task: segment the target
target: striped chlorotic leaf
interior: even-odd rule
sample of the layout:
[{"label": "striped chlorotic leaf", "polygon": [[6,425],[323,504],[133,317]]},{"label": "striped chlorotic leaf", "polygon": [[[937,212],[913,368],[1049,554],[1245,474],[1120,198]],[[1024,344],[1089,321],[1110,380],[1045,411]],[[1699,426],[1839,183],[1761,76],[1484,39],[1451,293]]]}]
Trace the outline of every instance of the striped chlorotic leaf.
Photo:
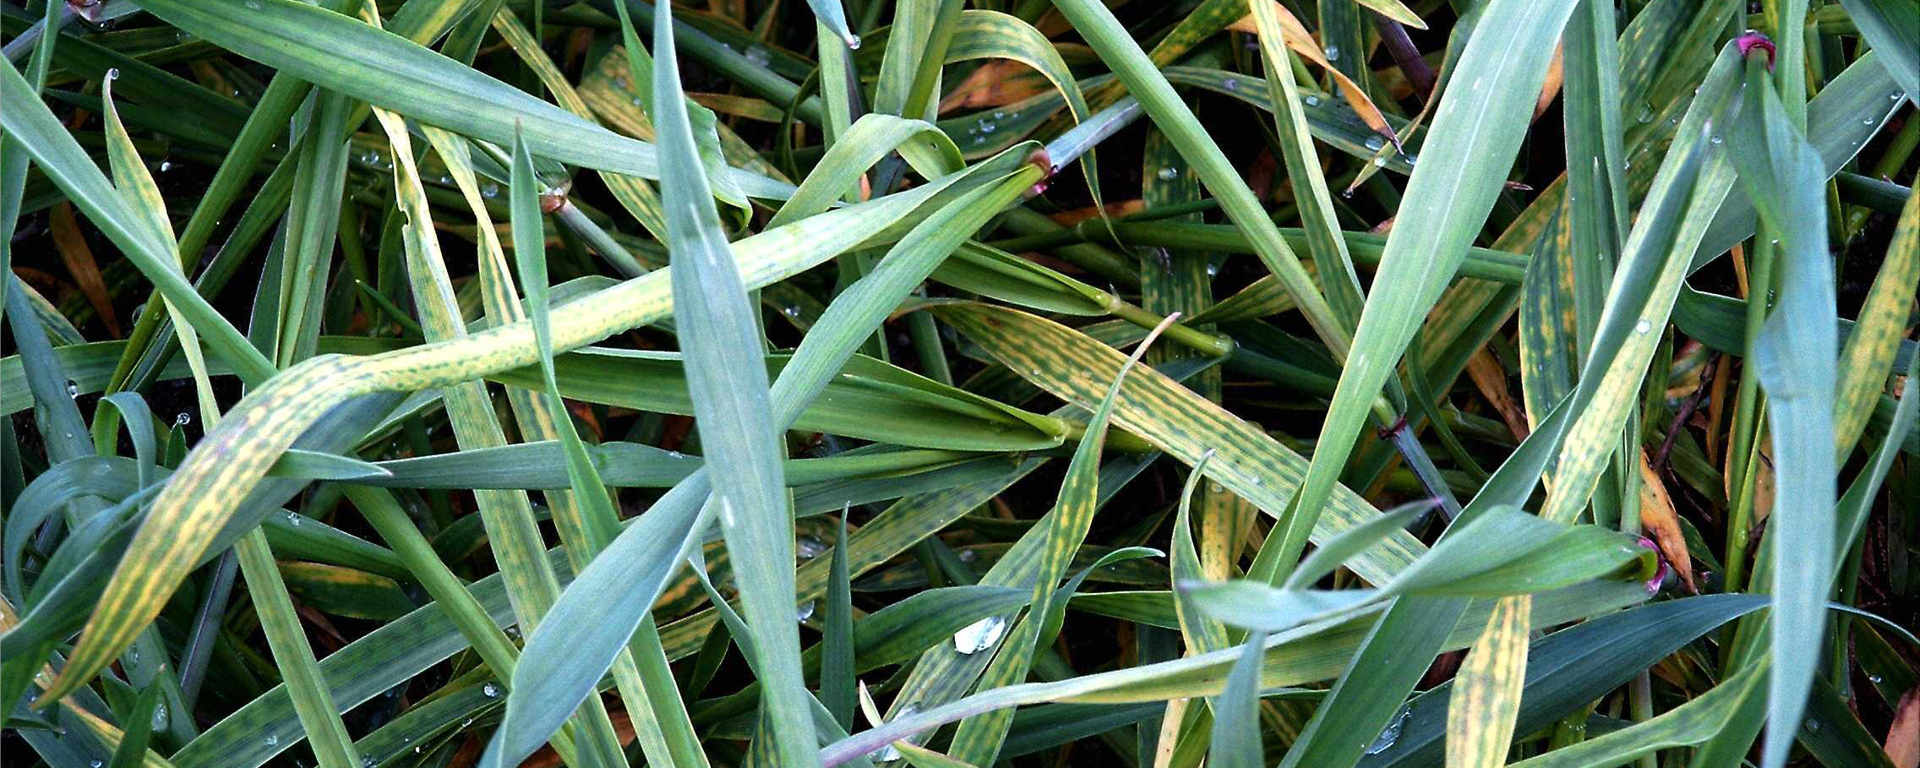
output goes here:
[{"label": "striped chlorotic leaf", "polygon": [[1698,745],[1714,737],[1740,715],[1743,701],[1757,691],[1769,676],[1767,666],[1746,667],[1711,690],[1654,718],[1615,732],[1512,764],[1513,768],[1597,768],[1620,765],[1667,748]]},{"label": "striped chlorotic leaf", "polygon": [[1840,377],[1834,407],[1836,454],[1842,461],[1851,452],[1873,411],[1885,380],[1906,340],[1904,336],[1909,302],[1920,282],[1920,195],[1908,195],[1883,262],[1847,336],[1838,367]]},{"label": "striped chlorotic leaf", "polygon": [[[992,709],[1048,702],[1112,704],[1219,695],[1231,666],[1243,656],[1238,646],[1176,660],[1088,675],[1061,681],[1007,686],[895,718],[883,726],[861,732],[822,749],[824,761],[829,767],[878,749],[898,739]],[[1371,622],[1347,620],[1268,637],[1260,682],[1261,690],[1295,685],[1338,675],[1370,630]],[[1596,582],[1537,596],[1533,618],[1535,629],[1641,602],[1647,595],[1640,584]],[[1443,648],[1461,648],[1471,643],[1492,612],[1493,601],[1482,601],[1463,610],[1461,626],[1441,631]]]},{"label": "striped chlorotic leaf", "polygon": [[1530,595],[1503,597],[1495,605],[1494,612],[1454,678],[1447,719],[1447,768],[1497,768],[1505,763],[1519,710],[1529,651],[1526,637],[1532,606]]},{"label": "striped chlorotic leaf", "polygon": [[[1172,540],[1170,563],[1171,579],[1175,585],[1203,579],[1201,564],[1193,542],[1190,510],[1195,490],[1204,474],[1204,465],[1212,459],[1211,454],[1203,454],[1190,473],[1183,490]],[[1204,613],[1187,590],[1174,590],[1173,595],[1179,628],[1188,647],[1199,653],[1217,651],[1230,645],[1225,628],[1218,619]]]},{"label": "striped chlorotic leaf", "polygon": [[[52,690],[63,695],[92,676],[149,621],[187,572],[181,568],[146,565],[195,561],[235,511],[232,505],[253,489],[279,454],[332,409],[366,394],[443,386],[538,363],[538,348],[529,323],[521,321],[446,341],[365,357],[319,356],[283,372],[245,398],[195,448],[158,499],[129,550],[125,569],[110,583],[76,649]],[[899,237],[888,230],[906,219],[918,220],[927,204],[946,202],[948,194],[980,174],[1016,170],[1020,160],[990,161],[910,191],[814,217],[747,238],[732,246],[748,285],[759,286],[775,282],[869,240]],[[556,309],[551,315],[553,348],[570,349],[672,314],[671,269],[651,273]],[[245,353],[236,359],[253,360],[270,371],[271,365],[242,337]],[[30,110],[5,110],[6,119]]]},{"label": "striped chlorotic leaf", "polygon": [[[1099,502],[1099,473],[1106,432],[1123,382],[1161,332],[1171,321],[1171,317],[1141,342],[1124,364],[1091,416],[1084,435],[1068,467],[1056,504],[1044,519],[1045,538],[1042,544],[1031,600],[1032,610],[1019,622],[984,673],[978,686],[981,691],[1026,680],[1038,647],[1047,641],[1045,623],[1051,617],[1056,585],[1064,577],[1071,559],[1083,544]],[[1011,723],[1011,710],[996,710],[962,722],[948,751],[960,760],[984,764],[993,764]]]},{"label": "striped chlorotic leaf", "polygon": [[[1211,449],[1215,456],[1206,464],[1205,475],[1275,516],[1281,514],[1302,476],[1306,461],[1257,428],[1153,370],[1138,370],[1124,381],[1113,410],[1113,423],[1192,465]],[[984,304],[960,303],[937,306],[931,310],[1024,378],[1069,401],[1089,407],[1095,404],[1126,358],[1118,352],[1074,330],[1030,314]],[[1381,585],[1417,558],[1425,548],[1404,531],[1392,533],[1346,564],[1368,581]],[[1372,506],[1343,488],[1335,492],[1317,532],[1323,540],[1380,515]]]},{"label": "striped chlorotic leaf", "polygon": [[[1532,734],[1621,685],[1641,670],[1722,624],[1766,606],[1763,596],[1726,594],[1701,596],[1652,603],[1569,627],[1531,642],[1515,732]],[[1442,763],[1454,683],[1446,683],[1415,698],[1409,704],[1398,738],[1361,758],[1361,768],[1436,766]]]},{"label": "striped chlorotic leaf", "polygon": [[[517,122],[535,154],[581,166],[652,179],[662,176],[662,161],[655,145],[621,136],[400,36],[294,0],[219,0],[209,3],[157,0],[141,7],[182,30],[321,86],[451,131],[509,146]],[[789,185],[734,168],[725,173],[748,196],[782,200],[792,192]],[[356,51],[353,57],[338,57],[340,50]]]},{"label": "striped chlorotic leaf", "polygon": [[1281,572],[1292,568],[1352,451],[1357,434],[1421,322],[1447,286],[1491,208],[1525,132],[1552,50],[1576,3],[1495,0],[1486,9],[1451,78],[1452,85],[1437,112],[1422,152],[1429,160],[1416,166],[1368,295],[1369,301],[1358,327],[1319,436],[1314,457],[1295,502],[1299,513],[1275,539]]}]

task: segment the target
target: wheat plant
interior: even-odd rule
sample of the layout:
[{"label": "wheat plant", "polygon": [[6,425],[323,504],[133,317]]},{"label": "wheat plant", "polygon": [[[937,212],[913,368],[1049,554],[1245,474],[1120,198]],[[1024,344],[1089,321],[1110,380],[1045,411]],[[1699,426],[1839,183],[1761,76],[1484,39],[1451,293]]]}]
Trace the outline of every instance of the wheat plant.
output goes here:
[{"label": "wheat plant", "polygon": [[1920,375],[1920,196],[1920,5],[1910,0],[7,0],[0,82],[0,406],[0,760],[22,768],[960,766],[1714,768],[1914,768],[1920,761]]}]

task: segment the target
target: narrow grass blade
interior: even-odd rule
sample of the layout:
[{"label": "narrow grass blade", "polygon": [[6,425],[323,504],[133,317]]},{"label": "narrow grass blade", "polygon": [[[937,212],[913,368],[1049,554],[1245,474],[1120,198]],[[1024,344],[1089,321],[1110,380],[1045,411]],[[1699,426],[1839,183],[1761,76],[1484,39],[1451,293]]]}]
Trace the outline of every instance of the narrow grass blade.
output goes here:
[{"label": "narrow grass blade", "polygon": [[[1306,461],[1255,427],[1153,370],[1139,370],[1125,380],[1114,410],[1114,423],[1192,465],[1211,449],[1215,453],[1204,474],[1277,518],[1300,481]],[[1076,331],[1024,312],[981,304],[946,304],[934,308],[935,313],[1012,369],[1052,393],[1086,407],[1096,405],[1107,381],[1125,360],[1121,354]],[[1346,564],[1364,579],[1380,585],[1416,559],[1425,548],[1409,534],[1398,532],[1390,535]],[[1324,540],[1377,516],[1378,511],[1344,488],[1335,491],[1317,530]],[[1179,403],[1170,413],[1158,403]]]},{"label": "narrow grass blade", "polygon": [[1904,335],[1910,301],[1920,283],[1920,195],[1909,195],[1900,216],[1888,251],[1849,332],[1837,367],[1840,374],[1834,407],[1836,454],[1842,460],[1850,454],[1869,418],[1888,371],[1892,369]]},{"label": "narrow grass blade", "polygon": [[1779,304],[1757,336],[1754,362],[1767,395],[1778,497],[1767,528],[1773,554],[1773,607],[1769,615],[1774,663],[1768,686],[1768,712],[1762,765],[1774,768],[1786,763],[1820,659],[1819,639],[1824,636],[1826,598],[1831,586],[1837,467],[1832,447],[1837,327],[1832,267],[1827,254],[1822,172],[1817,154],[1792,127],[1771,82],[1756,60],[1750,58],[1745,107],[1738,123],[1732,127],[1729,153],[1762,220],[1780,235],[1781,282]]},{"label": "narrow grass blade", "polygon": [[1283,532],[1268,544],[1279,548],[1279,573],[1290,571],[1344,465],[1368,411],[1429,308],[1436,302],[1490,209],[1521,140],[1555,40],[1572,12],[1574,3],[1496,0],[1487,7],[1453,77],[1449,97],[1439,108],[1422,152],[1430,159],[1417,166],[1409,181],[1400,215],[1388,241],[1353,343],[1359,355],[1348,356],[1321,432],[1313,461],[1293,503],[1296,511]]},{"label": "narrow grass blade", "polygon": [[1873,48],[1887,58],[1884,64],[1910,99],[1920,99],[1920,9],[1901,0],[1841,0],[1856,28]]},{"label": "narrow grass blade", "polygon": [[[1726,594],[1702,596],[1647,604],[1560,630],[1532,642],[1516,732],[1533,734],[1628,681],[1635,674],[1719,626],[1766,606],[1764,596]],[[1447,683],[1420,695],[1409,704],[1407,718],[1397,740],[1360,759],[1361,768],[1433,766],[1442,764],[1454,683]]]},{"label": "narrow grass blade", "polygon": [[670,240],[675,252],[673,292],[682,309],[676,327],[688,360],[689,386],[710,464],[730,479],[714,489],[727,549],[738,557],[736,575],[764,689],[762,704],[781,764],[802,768],[819,763],[811,718],[802,702],[810,700],[799,667],[799,640],[794,620],[793,529],[782,477],[781,450],[764,370],[751,359],[762,343],[732,252],[720,228],[683,101],[671,97],[681,91],[670,14],[657,13],[654,22],[653,118],[662,144],[661,165],[682,181],[663,190]]},{"label": "narrow grass blade", "polygon": [[[1144,339],[1124,364],[1089,420],[1086,431],[1071,460],[1054,508],[1049,513],[1031,600],[1032,610],[1012,632],[980,679],[980,691],[1016,683],[1027,677],[1040,644],[1046,642],[1044,625],[1057,598],[1055,589],[1076,552],[1082,547],[1098,505],[1099,471],[1108,426],[1122,383],[1156,338],[1175,319],[1170,317]],[[1011,711],[1000,710],[961,722],[949,751],[957,759],[980,764],[994,764],[1011,722]]]},{"label": "narrow grass blade", "polygon": [[[1196,488],[1203,477],[1205,465],[1211,458],[1211,453],[1202,455],[1190,472],[1183,490],[1171,545],[1170,576],[1174,584],[1205,579],[1193,541],[1190,509]],[[1183,638],[1188,648],[1194,653],[1207,653],[1227,648],[1230,643],[1226,630],[1219,620],[1203,612],[1187,590],[1175,589],[1174,602]]]},{"label": "narrow grass blade", "polygon": [[1455,675],[1448,716],[1446,756],[1448,768],[1495,768],[1505,764],[1520,707],[1529,651],[1526,635],[1532,607],[1531,595],[1500,598],[1484,631]]},{"label": "narrow grass blade", "polygon": [[163,243],[150,216],[132,208],[113,188],[74,139],[35,96],[17,70],[8,62],[0,71],[0,92],[12,107],[0,114],[0,124],[14,143],[34,159],[34,164],[56,182],[88,219],[103,230],[180,311],[175,316],[205,334],[215,353],[228,360],[247,380],[260,381],[271,375],[274,368],[240,333],[195,292],[179,272],[170,237]]},{"label": "narrow grass blade", "polygon": [[1089,41],[1193,167],[1209,190],[1213,192],[1233,223],[1247,229],[1262,260],[1292,295],[1308,321],[1337,358],[1345,358],[1352,332],[1340,322],[1236,170],[1167,81],[1105,5],[1091,0],[1065,0],[1056,7]]},{"label": "narrow grass blade", "polygon": [[1513,768],[1600,768],[1620,765],[1663,748],[1698,745],[1719,733],[1739,714],[1741,702],[1755,691],[1768,675],[1765,666],[1744,670],[1708,692],[1655,718],[1615,732],[1512,764]]},{"label": "narrow grass blade", "polygon": [[1228,677],[1224,690],[1214,702],[1212,733],[1207,764],[1216,768],[1256,768],[1265,764],[1260,732],[1259,706],[1260,692],[1260,665],[1267,636],[1264,632],[1256,631],[1250,634]]},{"label": "narrow grass blade", "polygon": [[[512,143],[515,121],[522,125],[530,147],[540,156],[606,171],[657,179],[663,171],[655,145],[623,137],[399,36],[293,0],[221,0],[206,4],[164,0],[143,3],[148,11],[183,30],[327,88],[452,131],[504,145]],[[782,199],[791,191],[786,184],[735,169],[727,173],[748,196]],[[333,54],[340,50],[355,50],[362,55],[344,59]]]},{"label": "narrow grass blade", "polygon": [[340,718],[336,704],[314,660],[312,651],[263,533],[257,530],[244,536],[236,547],[242,572],[246,576],[256,611],[287,682],[293,704],[321,768],[357,768],[360,764],[359,755]]},{"label": "narrow grass blade", "polygon": [[850,508],[843,508],[833,549],[824,620],[826,625],[825,635],[821,643],[820,690],[823,703],[843,729],[852,730],[857,664],[850,570],[848,566],[847,515]]}]

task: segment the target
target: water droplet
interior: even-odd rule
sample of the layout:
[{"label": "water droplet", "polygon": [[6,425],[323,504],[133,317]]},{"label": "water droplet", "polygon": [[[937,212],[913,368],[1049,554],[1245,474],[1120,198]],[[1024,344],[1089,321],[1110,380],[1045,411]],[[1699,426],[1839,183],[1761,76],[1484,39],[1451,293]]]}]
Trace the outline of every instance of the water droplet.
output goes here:
[{"label": "water droplet", "polygon": [[67,390],[71,398],[77,398],[80,394],[80,390],[77,382],[70,380],[67,383]]},{"label": "water droplet", "polygon": [[1635,333],[1638,334],[1643,335],[1647,333],[1651,330],[1651,325],[1649,321],[1645,320],[1640,320],[1635,327]]},{"label": "water droplet", "polygon": [[1878,675],[1869,675],[1868,679],[1871,684],[1878,685],[1883,684],[1883,677]]},{"label": "water droplet", "polygon": [[372,768],[376,763],[375,759],[369,755],[363,755],[360,762],[363,768]]},{"label": "water droplet", "polygon": [[463,720],[461,727],[466,727],[470,726],[475,722],[475,718],[469,717]]},{"label": "water droplet", "polygon": [[684,459],[685,455],[677,451],[670,451],[666,453],[670,459]]},{"label": "water droplet", "polygon": [[489,682],[484,685],[482,689],[483,695],[489,698],[497,698],[500,694],[500,689],[495,683]]},{"label": "water droplet", "polygon": [[797,556],[801,559],[810,559],[826,552],[830,548],[825,543],[811,536],[802,536],[797,539],[796,550]]},{"label": "water droplet", "polygon": [[1711,137],[1711,143],[1717,145],[1722,144],[1724,140],[1723,136],[1716,134]]},{"label": "water droplet", "polygon": [[491,199],[497,197],[499,193],[499,186],[495,183],[489,182],[482,188],[481,193],[483,197]]},{"label": "water droplet", "polygon": [[262,4],[257,0],[248,0],[244,3],[246,7],[251,10],[259,10],[262,8]]},{"label": "water droplet", "polygon": [[[884,762],[893,762],[901,759],[901,753],[890,743],[872,753],[872,758],[877,761]],[[918,708],[911,704],[903,707],[894,717],[892,721],[897,721],[918,712]]]},{"label": "water droplet", "polygon": [[1321,99],[1317,96],[1308,93],[1303,100],[1306,105],[1310,107],[1316,107],[1320,105]]},{"label": "water droplet", "polygon": [[803,623],[809,620],[814,614],[816,610],[817,601],[809,601],[797,607],[796,614],[796,618],[797,622]]},{"label": "water droplet", "polygon": [[168,161],[163,160],[159,165],[160,172],[165,173],[171,170],[172,164]]},{"label": "water droplet", "polygon": [[749,47],[744,53],[744,56],[750,61],[756,65],[762,67],[768,66],[770,59],[770,53],[766,48],[757,45]]},{"label": "water droplet", "polygon": [[851,50],[856,50],[860,49],[862,42],[861,38],[856,35],[849,35],[845,40],[847,47]]},{"label": "water droplet", "polygon": [[1007,629],[1008,621],[1005,617],[993,616],[980,620],[963,628],[953,636],[952,640],[956,650],[963,654],[971,655],[991,647],[999,641]]},{"label": "water droplet", "polygon": [[1375,167],[1380,167],[1384,168],[1387,164],[1386,158],[1381,156],[1376,156],[1372,162]]},{"label": "water droplet", "polygon": [[1227,78],[1223,84],[1227,91],[1233,91],[1237,92],[1239,89],[1239,81],[1234,78]]},{"label": "water droplet", "polygon": [[1895,101],[1899,101],[1906,95],[1902,92],[1894,92],[1890,94],[1890,100]]},{"label": "water droplet", "polygon": [[1810,718],[1805,721],[1804,726],[1805,730],[1810,733],[1818,733],[1824,725],[1817,719]]},{"label": "water droplet", "polygon": [[982,120],[978,122],[978,127],[981,133],[986,134],[992,133],[997,129],[997,125],[992,122],[986,120]]},{"label": "water droplet", "polygon": [[1156,174],[1159,179],[1169,181],[1178,177],[1179,172],[1176,168],[1170,167],[1162,167]]},{"label": "water droplet", "polygon": [[275,734],[268,734],[265,739],[265,744],[269,747],[277,747],[279,743],[279,737]]},{"label": "water droplet", "polygon": [[1371,151],[1380,151],[1385,145],[1384,139],[1376,135],[1371,135],[1363,143],[1366,148]]},{"label": "water droplet", "polygon": [[1335,45],[1325,47],[1325,52],[1326,58],[1330,61],[1335,61],[1339,59],[1341,52],[1339,46]]},{"label": "water droplet", "polygon": [[1872,118],[1864,118],[1861,124],[1870,126],[1875,124],[1876,121]]},{"label": "water droplet", "polygon": [[790,305],[782,308],[782,313],[790,317],[798,317],[801,313],[801,309],[797,306]]},{"label": "water droplet", "polygon": [[1366,754],[1379,754],[1392,747],[1402,733],[1406,721],[1410,714],[1410,709],[1403,708],[1391,723],[1383,730],[1372,744],[1366,748]]},{"label": "water droplet", "polygon": [[1006,118],[1006,113],[1002,111],[996,110],[992,115],[993,119],[997,121],[1002,120]]},{"label": "water droplet", "polygon": [[192,420],[192,416],[186,412],[182,412],[176,415],[176,418],[173,423],[175,427],[183,427],[189,425]]},{"label": "water droplet", "polygon": [[616,77],[615,83],[618,88],[622,90],[627,90],[631,87],[629,81],[624,77]]},{"label": "water droplet", "polygon": [[973,550],[962,550],[958,555],[958,559],[963,562],[971,563],[978,559],[978,553]]},{"label": "water droplet", "polygon": [[170,723],[170,718],[168,709],[164,703],[156,706],[151,718],[151,725],[153,730],[166,730]]}]

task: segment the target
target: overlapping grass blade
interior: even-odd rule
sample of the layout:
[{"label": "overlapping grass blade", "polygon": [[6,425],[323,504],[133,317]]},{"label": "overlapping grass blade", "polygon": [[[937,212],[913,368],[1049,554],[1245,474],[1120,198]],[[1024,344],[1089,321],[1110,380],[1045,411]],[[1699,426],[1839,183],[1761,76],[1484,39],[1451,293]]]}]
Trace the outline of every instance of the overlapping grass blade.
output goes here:
[{"label": "overlapping grass blade", "polygon": [[[206,4],[153,0],[142,7],[183,30],[299,76],[315,84],[448,130],[505,145],[511,144],[517,120],[530,146],[538,155],[600,170],[658,179],[663,169],[655,145],[622,137],[397,35],[291,0],[244,0],[259,4],[259,9],[231,0]],[[791,192],[786,184],[732,169],[726,174],[749,196],[783,199]],[[332,54],[338,50],[355,50],[361,55],[345,59]]]},{"label": "overlapping grass blade", "polygon": [[1174,142],[1235,224],[1248,230],[1261,259],[1294,297],[1306,318],[1337,358],[1344,358],[1351,339],[1351,329],[1339,323],[1326,301],[1236,171],[1162,75],[1104,5],[1086,0],[1069,0],[1056,6],[1093,46],[1126,85],[1161,130]]},{"label": "overlapping grass blade", "polygon": [[1909,99],[1920,98],[1920,51],[1920,9],[1898,0],[1841,0],[1856,28],[1877,51],[1887,58],[1886,67]]},{"label": "overlapping grass blade", "polygon": [[[1914,483],[1899,457],[1920,452],[1911,328],[1920,209],[1905,199],[1914,152],[1911,11],[1879,0],[1703,4],[1674,0],[1421,4],[1434,32],[1401,0],[1071,2],[505,3],[500,0],[132,0],[0,11],[9,66],[0,76],[0,253],[15,354],[0,360],[1,635],[8,738],[50,764],[249,768],[317,753],[325,766],[527,760],[575,765],[953,765],[1099,759],[1159,768],[1280,761],[1283,768],[1654,763],[1889,765],[1876,738],[1908,678],[1874,610],[1903,530],[1876,520]],[[1051,176],[1095,149],[1119,161],[1045,193]],[[1168,341],[1130,372],[1123,350],[1158,328]],[[1706,577],[1662,586],[1662,555]],[[1657,522],[1658,551],[1632,540]],[[253,594],[229,595],[243,566]]]},{"label": "overlapping grass blade", "polygon": [[1291,570],[1342,469],[1374,397],[1378,394],[1425,313],[1439,297],[1490,207],[1520,140],[1554,40],[1573,11],[1572,2],[1525,3],[1496,0],[1485,11],[1453,78],[1455,98],[1440,107],[1423,150],[1430,162],[1417,166],[1409,181],[1401,215],[1388,242],[1352,343],[1363,354],[1348,357],[1321,433],[1314,459],[1293,502],[1295,513],[1282,535],[1269,541],[1278,551],[1279,574]]},{"label": "overlapping grass blade", "polygon": [[1767,395],[1776,479],[1781,495],[1771,514],[1768,534],[1773,552],[1772,657],[1763,766],[1783,766],[1800,721],[1820,656],[1815,640],[1823,635],[1826,599],[1831,582],[1837,464],[1828,443],[1832,436],[1837,328],[1832,269],[1824,245],[1826,207],[1820,195],[1820,164],[1816,153],[1792,127],[1771,81],[1751,57],[1742,119],[1732,128],[1729,153],[1763,222],[1780,235],[1781,283],[1779,305],[1759,333],[1754,362]]},{"label": "overlapping grass blade", "polygon": [[[978,686],[981,691],[1010,684],[1026,679],[1037,649],[1046,642],[1044,625],[1051,615],[1058,584],[1072,558],[1084,542],[1098,503],[1099,471],[1108,425],[1115,401],[1126,376],[1173,318],[1169,318],[1151,333],[1121,367],[1116,379],[1092,414],[1062,482],[1059,498],[1048,516],[1030,603],[1033,609],[1017,624],[984,672]],[[1011,722],[1011,711],[1000,710],[961,722],[949,751],[957,759],[975,763],[994,763]]]}]

